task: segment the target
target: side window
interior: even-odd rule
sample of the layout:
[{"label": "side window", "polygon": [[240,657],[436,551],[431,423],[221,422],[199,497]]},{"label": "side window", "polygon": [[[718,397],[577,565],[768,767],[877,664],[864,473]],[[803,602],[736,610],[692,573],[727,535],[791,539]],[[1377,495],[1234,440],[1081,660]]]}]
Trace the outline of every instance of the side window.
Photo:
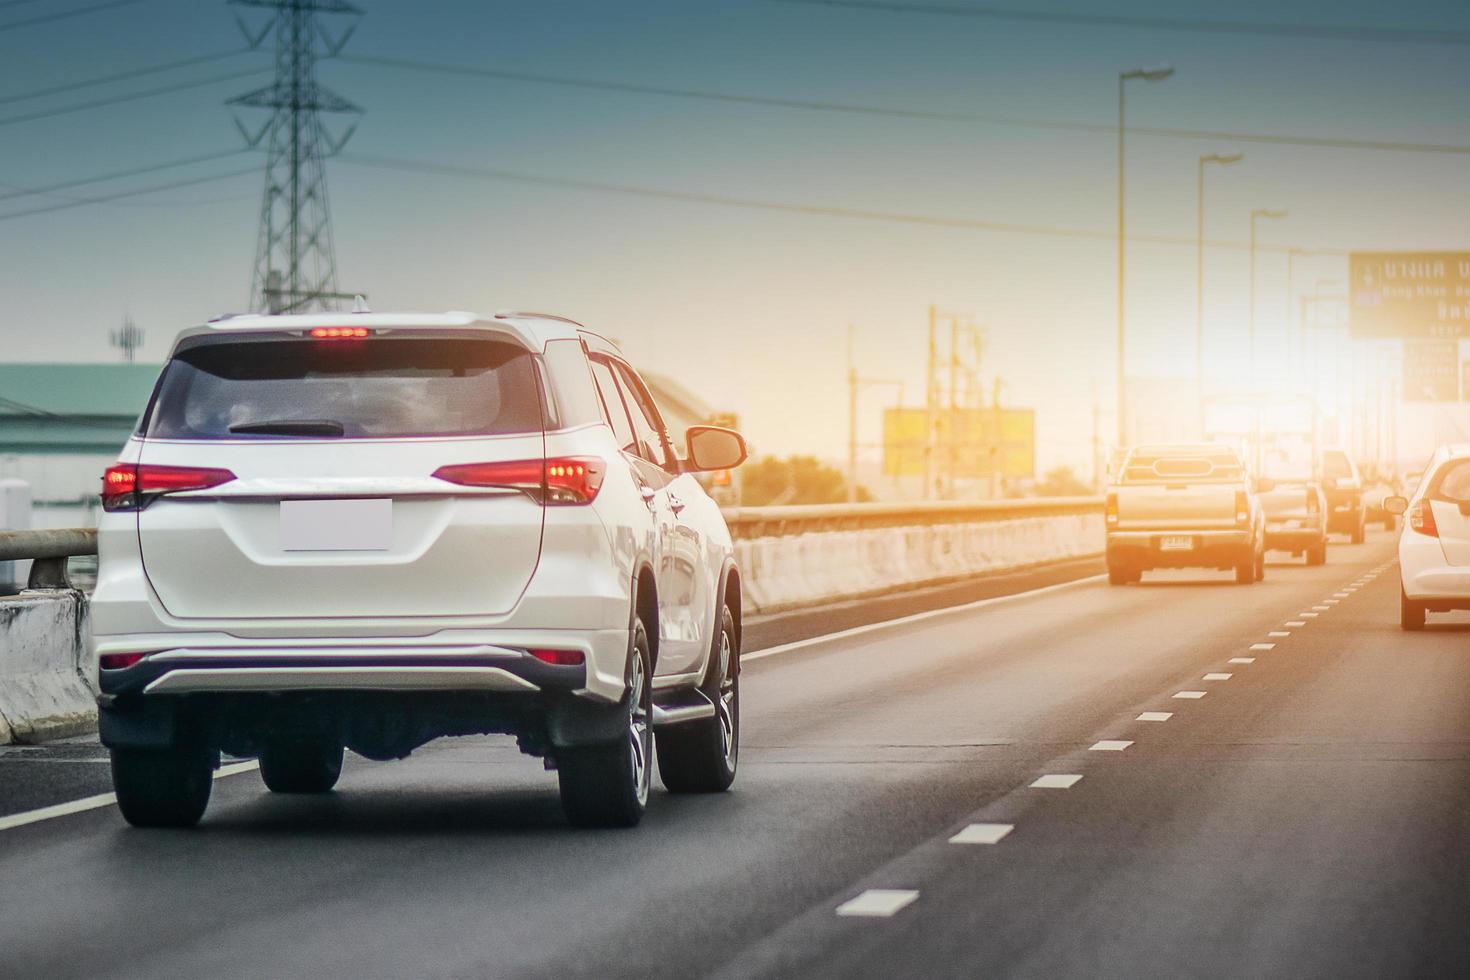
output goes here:
[{"label": "side window", "polygon": [[648,393],[640,381],[627,366],[620,363],[615,365],[619,380],[627,397],[629,413],[641,448],[637,455],[666,469],[668,462],[665,455],[661,421]]},{"label": "side window", "polygon": [[593,358],[589,361],[605,414],[620,447],[627,452],[635,452],[635,438],[623,400],[609,364],[600,358]]}]

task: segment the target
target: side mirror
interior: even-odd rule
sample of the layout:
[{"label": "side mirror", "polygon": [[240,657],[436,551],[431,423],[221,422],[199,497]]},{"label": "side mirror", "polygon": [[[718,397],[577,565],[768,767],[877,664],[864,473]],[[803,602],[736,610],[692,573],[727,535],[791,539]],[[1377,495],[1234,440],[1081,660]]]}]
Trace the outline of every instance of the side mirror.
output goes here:
[{"label": "side mirror", "polygon": [[740,465],[747,457],[747,448],[743,437],[734,430],[712,426],[692,426],[687,430],[686,437],[688,469],[695,471],[706,471],[730,469]]},{"label": "side mirror", "polygon": [[1388,514],[1397,516],[1405,513],[1408,508],[1408,502],[1406,498],[1402,496],[1394,495],[1385,498],[1382,504],[1383,510]]},{"label": "side mirror", "polygon": [[1275,487],[1275,481],[1269,478],[1258,478],[1255,482],[1255,493],[1270,493]]}]

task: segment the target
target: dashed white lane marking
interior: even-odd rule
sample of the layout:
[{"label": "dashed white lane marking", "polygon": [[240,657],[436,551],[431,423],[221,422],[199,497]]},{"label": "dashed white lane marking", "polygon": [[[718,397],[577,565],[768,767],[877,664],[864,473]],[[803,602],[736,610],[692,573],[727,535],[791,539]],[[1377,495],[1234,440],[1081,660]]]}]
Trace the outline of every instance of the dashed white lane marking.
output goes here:
[{"label": "dashed white lane marking", "polygon": [[893,889],[870,889],[838,906],[835,913],[839,916],[878,917],[890,917],[919,898],[919,892],[915,890]]},{"label": "dashed white lane marking", "polygon": [[1034,597],[1101,581],[1105,576],[1096,575],[1013,594],[993,597],[965,604],[936,609],[855,627],[774,646],[741,655],[741,662],[745,663],[812,646],[923,621]]},{"label": "dashed white lane marking", "polygon": [[1329,606],[1335,605],[1340,603],[1340,600],[1335,598],[1329,598],[1323,600],[1324,605]]},{"label": "dashed white lane marking", "polygon": [[1205,697],[1208,692],[1193,690],[1178,691],[1173,697],[1176,699],[1200,699]]},{"label": "dashed white lane marking", "polygon": [[1308,624],[1303,620],[1292,620],[1294,621],[1289,621],[1284,624],[1289,627],[1298,628],[1304,627]]},{"label": "dashed white lane marking", "polygon": [[1228,662],[1232,664],[1242,664],[1246,665],[1253,664],[1257,658],[1249,657],[1233,657],[1235,658],[1230,658]]},{"label": "dashed white lane marking", "polygon": [[1146,722],[1164,722],[1168,720],[1173,716],[1173,712],[1145,711],[1135,718],[1137,721]]},{"label": "dashed white lane marking", "polygon": [[1353,590],[1345,590],[1345,591],[1334,593],[1334,598],[1341,599],[1346,598],[1350,596]]},{"label": "dashed white lane marking", "polygon": [[1291,634],[1289,630],[1276,630],[1267,632],[1269,637],[1280,638],[1289,637]]},{"label": "dashed white lane marking", "polygon": [[[105,793],[20,813],[0,817],[0,831],[6,830],[72,814],[110,806],[116,803],[116,796],[112,793]],[[235,774],[258,769],[258,761],[251,761],[223,765],[215,772],[213,778],[218,779]]]},{"label": "dashed white lane marking", "polygon": [[1299,617],[1306,618],[1315,618],[1319,616],[1319,612],[1309,611],[1305,611],[1298,614]]},{"label": "dashed white lane marking", "polygon": [[1030,784],[1030,788],[1053,789],[1069,789],[1083,778],[1081,774],[1047,774],[1038,778]]},{"label": "dashed white lane marking", "polygon": [[1206,681],[1227,681],[1232,678],[1233,674],[1224,672],[1212,672],[1204,674],[1202,679]]},{"label": "dashed white lane marking", "polygon": [[1250,645],[1249,649],[1253,651],[1269,651],[1275,648],[1276,644],[1263,642]]},{"label": "dashed white lane marking", "polygon": [[1122,751],[1128,749],[1134,742],[1127,740],[1101,740],[1090,746],[1089,751]]},{"label": "dashed white lane marking", "polygon": [[1318,605],[1314,605],[1312,609],[1318,612],[1325,611],[1330,611],[1331,607],[1325,604]]},{"label": "dashed white lane marking", "polygon": [[953,844],[992,845],[997,843],[1011,832],[1014,828],[1013,824],[990,823],[979,823],[969,825],[948,840]]}]

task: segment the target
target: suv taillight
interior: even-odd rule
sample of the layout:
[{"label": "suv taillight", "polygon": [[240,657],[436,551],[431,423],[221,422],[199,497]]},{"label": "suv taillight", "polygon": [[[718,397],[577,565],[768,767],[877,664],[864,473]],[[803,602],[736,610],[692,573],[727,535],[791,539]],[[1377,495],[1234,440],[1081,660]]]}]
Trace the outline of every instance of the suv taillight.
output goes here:
[{"label": "suv taillight", "polygon": [[1430,502],[1422,499],[1411,508],[1408,514],[1408,524],[1411,529],[1426,536],[1439,538],[1439,533]]},{"label": "suv taillight", "polygon": [[136,464],[117,464],[105,470],[101,497],[104,510],[110,512],[140,511],[154,498],[169,493],[209,489],[235,480],[237,476],[227,469]]},{"label": "suv taillight", "polygon": [[1238,525],[1249,525],[1251,521],[1248,494],[1243,490],[1237,490],[1235,497],[1235,518]]},{"label": "suv taillight", "polygon": [[580,505],[591,503],[600,491],[606,471],[604,460],[594,457],[562,457],[549,459],[458,464],[440,467],[432,476],[447,482],[467,486],[516,489],[539,495],[545,504]]}]

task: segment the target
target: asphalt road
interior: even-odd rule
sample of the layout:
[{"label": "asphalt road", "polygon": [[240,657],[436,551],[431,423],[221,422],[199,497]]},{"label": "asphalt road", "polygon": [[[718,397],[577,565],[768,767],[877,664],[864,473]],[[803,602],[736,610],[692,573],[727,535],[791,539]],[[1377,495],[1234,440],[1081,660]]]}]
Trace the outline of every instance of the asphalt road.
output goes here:
[{"label": "asphalt road", "polygon": [[[1091,579],[855,631],[849,613],[832,611],[829,624],[848,633],[785,646],[814,627],[811,616],[768,621],[750,635],[771,652],[746,651],[742,772],[731,794],[697,799],[657,794],[637,831],[571,831],[561,819],[553,775],[499,739],[441,740],[398,764],[351,763],[337,792],[316,800],[271,797],[251,771],[220,778],[205,822],[193,832],[131,831],[109,805],[0,831],[0,975],[22,977],[488,977],[1470,976],[1470,616],[1436,616],[1422,635],[1399,632],[1391,537],[1380,533],[1361,546],[1334,544],[1325,567],[1273,563],[1263,584],[1239,588],[1217,573],[1169,573],[1120,590]],[[54,803],[108,788],[97,748],[81,742],[0,753],[0,796]]]}]

